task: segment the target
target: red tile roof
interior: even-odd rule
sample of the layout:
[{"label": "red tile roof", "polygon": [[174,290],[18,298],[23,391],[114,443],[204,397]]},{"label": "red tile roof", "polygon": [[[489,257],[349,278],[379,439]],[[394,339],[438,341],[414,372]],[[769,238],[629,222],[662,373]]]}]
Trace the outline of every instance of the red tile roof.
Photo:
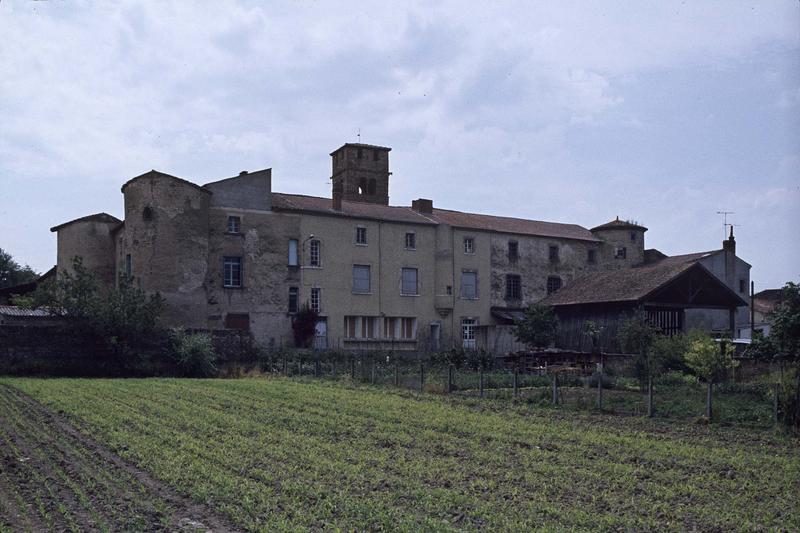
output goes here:
[{"label": "red tile roof", "polygon": [[436,221],[456,227],[497,232],[581,240],[595,242],[601,241],[584,227],[578,225],[487,215],[461,212],[434,208],[431,217]]},{"label": "red tile roof", "polygon": [[433,220],[414,211],[409,207],[399,207],[368,203],[343,201],[341,211],[333,210],[331,199],[327,198],[281,193],[272,193],[272,208],[277,210],[309,212],[338,217],[349,217],[407,223],[435,225]]},{"label": "red tile roof", "polygon": [[409,207],[342,201],[342,211],[333,210],[331,200],[327,198],[280,193],[272,193],[273,209],[280,210],[311,212],[333,216],[345,216],[407,223],[428,224],[447,224],[455,227],[506,233],[571,239],[595,242],[601,241],[580,225],[556,223],[461,212],[434,208],[433,213],[428,215],[419,213]]}]

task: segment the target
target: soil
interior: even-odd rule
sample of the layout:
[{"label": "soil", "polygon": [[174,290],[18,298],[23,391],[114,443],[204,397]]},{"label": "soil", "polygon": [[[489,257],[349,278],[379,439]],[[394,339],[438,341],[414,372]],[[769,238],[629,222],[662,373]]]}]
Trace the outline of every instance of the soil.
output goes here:
[{"label": "soil", "polygon": [[0,531],[239,531],[229,520],[207,507],[181,495],[143,471],[130,464],[78,430],[64,415],[52,412],[25,394],[9,386],[0,385]]}]

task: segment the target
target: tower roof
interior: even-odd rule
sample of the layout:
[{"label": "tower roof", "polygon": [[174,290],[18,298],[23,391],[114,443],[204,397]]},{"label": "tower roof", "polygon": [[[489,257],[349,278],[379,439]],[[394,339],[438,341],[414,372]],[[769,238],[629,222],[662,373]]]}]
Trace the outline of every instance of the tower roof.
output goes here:
[{"label": "tower roof", "polygon": [[635,223],[631,221],[624,220],[620,220],[618,216],[616,219],[601,225],[595,227],[590,230],[593,232],[597,230],[616,229],[631,229],[643,231],[647,231],[648,228]]}]

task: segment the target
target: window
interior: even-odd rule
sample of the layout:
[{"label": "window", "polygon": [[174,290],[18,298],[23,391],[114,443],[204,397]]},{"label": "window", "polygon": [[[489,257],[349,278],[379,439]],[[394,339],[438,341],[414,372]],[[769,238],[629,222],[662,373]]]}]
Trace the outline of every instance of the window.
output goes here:
[{"label": "window", "polygon": [[416,333],[417,323],[416,318],[410,317],[385,317],[383,326],[384,328],[384,337],[390,339],[414,340],[416,337]]},{"label": "window", "polygon": [[362,178],[359,180],[358,193],[360,195],[362,195],[366,194],[367,190],[367,182],[366,178]]},{"label": "window", "polygon": [[518,241],[508,241],[508,259],[510,263],[516,263],[519,257],[518,250]]},{"label": "window", "polygon": [[362,159],[363,157],[363,152],[362,148],[358,148],[357,151],[357,157],[358,159]]},{"label": "window", "polygon": [[452,295],[452,286],[448,285],[447,287],[446,285],[446,294],[448,295]]},{"label": "window", "polygon": [[224,287],[242,287],[242,257],[224,257],[223,262],[223,283]]},{"label": "window", "polygon": [[318,313],[322,312],[321,311],[321,289],[317,287],[313,287],[315,288],[311,288],[310,295],[310,300],[309,305],[310,309]]},{"label": "window", "polygon": [[355,293],[366,294],[370,292],[370,265],[353,265],[353,285],[352,292]]},{"label": "window", "polygon": [[289,287],[289,291],[288,310],[289,313],[297,313],[299,309],[299,287]]},{"label": "window", "polygon": [[743,294],[746,293],[746,280],[742,279],[740,279],[739,282],[739,292]]},{"label": "window", "polygon": [[552,263],[558,263],[559,261],[559,249],[557,245],[550,245],[549,248],[549,261]]},{"label": "window", "polygon": [[549,295],[559,290],[562,286],[562,281],[560,277],[556,276],[551,276],[547,278],[547,294]]},{"label": "window", "polygon": [[360,316],[344,316],[344,330],[347,338],[356,339],[374,339],[378,337],[378,317]]},{"label": "window", "polygon": [[153,218],[153,210],[150,206],[146,206],[143,210],[142,214],[143,220],[147,221],[151,221]]},{"label": "window", "polygon": [[635,242],[636,240],[636,232],[630,232],[630,240],[631,242]]},{"label": "window", "polygon": [[521,276],[513,274],[507,274],[506,277],[506,300],[521,300]]},{"label": "window", "polygon": [[241,220],[239,216],[228,216],[227,223],[227,233],[240,233],[241,225]]},{"label": "window", "polygon": [[377,194],[376,193],[376,186],[377,182],[375,178],[371,178],[368,183],[368,187],[367,190],[368,194],[373,195]]},{"label": "window", "polygon": [[464,299],[478,299],[477,282],[477,273],[475,272],[466,271],[461,273],[461,297]]},{"label": "window", "polygon": [[360,226],[356,228],[356,244],[365,245],[367,244],[367,228]]},{"label": "window", "polygon": [[126,254],[125,259],[125,274],[126,278],[130,279],[132,276],[132,258],[131,254]]},{"label": "window", "polygon": [[473,349],[476,347],[476,336],[477,320],[473,318],[463,318],[461,322],[462,328],[462,345],[464,348]]},{"label": "window", "polygon": [[225,329],[233,329],[247,331],[250,329],[250,319],[248,313],[228,313],[225,317]]},{"label": "window", "polygon": [[416,246],[415,233],[411,232],[407,232],[405,235],[405,248],[411,250],[417,249],[416,248]]},{"label": "window", "polygon": [[402,268],[401,275],[401,295],[418,295],[418,269],[414,268]]},{"label": "window", "polygon": [[463,241],[464,251],[465,254],[473,254],[474,252],[474,239],[471,237],[465,237]]},{"label": "window", "polygon": [[379,159],[379,151],[376,149],[374,149],[373,152],[373,161],[378,161]]},{"label": "window", "polygon": [[592,249],[589,249],[588,252],[587,259],[587,263],[590,264],[595,264],[596,262],[596,250]]},{"label": "window", "polygon": [[288,266],[298,266],[298,239],[289,239],[288,246]]},{"label": "window", "polygon": [[627,254],[625,253],[627,252],[626,247],[617,247],[615,250],[615,256],[613,256],[617,259],[625,259]]},{"label": "window", "polygon": [[309,265],[313,267],[317,267],[321,266],[320,241],[315,239],[310,241],[309,261]]}]

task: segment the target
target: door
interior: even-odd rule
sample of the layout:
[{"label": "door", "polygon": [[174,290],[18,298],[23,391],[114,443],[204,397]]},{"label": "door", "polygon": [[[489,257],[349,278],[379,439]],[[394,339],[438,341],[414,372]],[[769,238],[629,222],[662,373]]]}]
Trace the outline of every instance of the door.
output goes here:
[{"label": "door", "polygon": [[430,349],[433,351],[439,351],[440,349],[441,327],[440,323],[430,323]]},{"label": "door", "polygon": [[475,336],[477,327],[477,319],[471,318],[464,318],[462,321],[462,346],[467,349],[474,349],[476,346],[476,340]]},{"label": "door", "polygon": [[321,350],[327,348],[327,323],[325,319],[320,319],[315,323],[315,328],[314,349]]}]

